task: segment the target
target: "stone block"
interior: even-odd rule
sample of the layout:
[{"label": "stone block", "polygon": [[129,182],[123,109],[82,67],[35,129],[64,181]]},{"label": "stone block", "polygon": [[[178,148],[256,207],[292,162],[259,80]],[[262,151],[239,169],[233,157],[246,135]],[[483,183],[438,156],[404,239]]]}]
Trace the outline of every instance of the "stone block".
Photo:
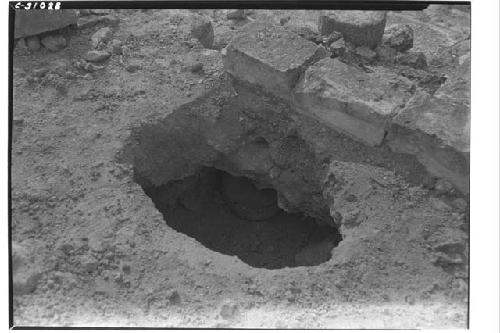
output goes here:
[{"label": "stone block", "polygon": [[191,29],[191,34],[194,38],[198,39],[201,44],[206,48],[212,48],[214,43],[214,30],[211,21],[205,19],[200,17],[192,24]]},{"label": "stone block", "polygon": [[417,155],[418,159],[428,170],[432,174],[450,181],[459,190],[465,194],[469,192],[470,134],[470,61],[466,61],[459,69],[455,76],[451,77],[447,82],[432,95],[421,91],[415,95],[404,110],[394,118],[388,137],[388,144],[395,151]]},{"label": "stone block", "polygon": [[415,88],[411,81],[386,69],[377,67],[372,73],[366,73],[356,67],[348,65],[336,59],[327,58],[320,61],[308,69],[294,91],[293,103],[298,112],[308,114],[337,130],[371,146],[379,145],[383,140],[391,118],[398,113],[409,99]]},{"label": "stone block", "polygon": [[29,51],[33,52],[38,51],[41,47],[40,40],[39,36],[34,35],[36,36],[30,36],[25,38],[26,45]]},{"label": "stone block", "polygon": [[101,43],[105,43],[109,41],[112,37],[113,33],[112,29],[108,27],[103,27],[95,32],[90,38],[91,39],[91,43],[93,48],[97,48]]},{"label": "stone block", "polygon": [[389,27],[385,32],[383,36],[383,44],[401,52],[405,52],[413,47],[414,34],[413,30],[411,26],[407,24],[397,24]]},{"label": "stone block", "polygon": [[327,35],[335,31],[342,33],[344,40],[356,46],[366,46],[374,49],[381,41],[383,36],[386,22],[386,12],[382,11],[370,11],[348,10],[325,11],[319,16],[318,29],[321,34]]},{"label": "stone block", "polygon": [[77,25],[77,16],[76,11],[72,10],[32,10],[28,11],[24,10],[15,10],[15,23],[14,38],[19,38],[36,35],[46,32],[57,30],[73,24]]},{"label": "stone block", "polygon": [[416,69],[427,69],[427,62],[425,54],[422,52],[407,52],[405,53],[400,53],[396,56],[395,61],[397,64],[409,66]]},{"label": "stone block", "polygon": [[317,45],[278,25],[274,25],[264,22],[256,22],[246,26],[222,52],[225,70],[237,79],[258,85],[275,94],[282,96],[289,94],[301,75],[307,67],[327,55],[327,51],[322,47]]},{"label": "stone block", "polygon": [[67,43],[66,39],[65,39],[62,35],[58,34],[53,33],[55,34],[44,35],[41,39],[41,44],[47,49],[52,52],[56,52],[66,47]]},{"label": "stone block", "polygon": [[108,52],[106,51],[102,51],[93,50],[86,52],[83,56],[84,59],[90,62],[96,62],[98,63],[106,61],[112,55]]}]

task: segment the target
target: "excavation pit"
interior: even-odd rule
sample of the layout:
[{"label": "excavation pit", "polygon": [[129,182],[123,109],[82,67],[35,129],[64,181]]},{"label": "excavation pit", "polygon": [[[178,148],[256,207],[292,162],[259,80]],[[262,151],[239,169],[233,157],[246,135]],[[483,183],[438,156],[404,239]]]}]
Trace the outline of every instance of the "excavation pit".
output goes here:
[{"label": "excavation pit", "polygon": [[209,249],[228,255],[235,256],[252,267],[271,269],[302,266],[315,266],[331,259],[332,250],[341,241],[341,236],[334,226],[324,226],[332,222],[319,221],[299,213],[288,213],[278,207],[277,192],[267,184],[262,184],[245,177],[237,177],[212,167],[203,167],[200,171],[193,175],[158,186],[142,185],[145,192],[153,201],[158,210],[162,213],[167,224],[174,229],[195,239]]}]

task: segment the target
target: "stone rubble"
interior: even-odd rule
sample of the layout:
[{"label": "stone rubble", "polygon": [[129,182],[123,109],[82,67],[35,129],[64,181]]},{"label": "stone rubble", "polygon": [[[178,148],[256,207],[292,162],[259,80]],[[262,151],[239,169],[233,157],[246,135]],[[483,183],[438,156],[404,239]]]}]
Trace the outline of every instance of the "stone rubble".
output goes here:
[{"label": "stone rubble", "polygon": [[400,52],[404,52],[407,51],[413,47],[414,34],[413,30],[410,25],[406,24],[396,24],[398,25],[393,25],[387,28],[383,36],[382,43]]}]

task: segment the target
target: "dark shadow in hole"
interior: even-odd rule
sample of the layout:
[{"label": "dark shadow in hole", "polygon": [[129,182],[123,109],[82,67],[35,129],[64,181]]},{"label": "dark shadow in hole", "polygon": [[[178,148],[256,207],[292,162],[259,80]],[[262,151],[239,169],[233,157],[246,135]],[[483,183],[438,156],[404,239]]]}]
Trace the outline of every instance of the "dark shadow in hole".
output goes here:
[{"label": "dark shadow in hole", "polygon": [[331,251],[342,239],[337,229],[329,226],[321,226],[312,218],[299,214],[290,214],[277,207],[277,192],[263,184],[257,184],[245,177],[235,177],[219,169],[205,167],[198,174],[157,187],[143,185],[146,194],[151,197],[157,208],[163,215],[167,224],[176,230],[194,238],[206,247],[224,254],[237,256],[246,263],[254,267],[273,269],[301,266],[314,266],[331,259]]}]

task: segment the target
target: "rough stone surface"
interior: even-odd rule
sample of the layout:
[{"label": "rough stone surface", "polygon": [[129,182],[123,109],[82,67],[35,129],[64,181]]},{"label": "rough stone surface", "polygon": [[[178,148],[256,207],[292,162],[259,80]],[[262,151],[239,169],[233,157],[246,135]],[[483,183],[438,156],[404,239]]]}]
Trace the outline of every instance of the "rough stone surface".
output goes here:
[{"label": "rough stone surface", "polygon": [[409,66],[416,69],[426,69],[427,67],[427,62],[425,54],[422,52],[409,52],[405,53],[400,53],[396,56],[395,60],[397,64]]},{"label": "rough stone surface", "polygon": [[91,10],[87,9],[80,9],[78,10],[78,14],[80,17],[84,16],[88,16],[92,15]]},{"label": "rough stone surface", "polygon": [[211,21],[200,19],[192,25],[191,30],[191,34],[194,38],[198,39],[201,44],[206,48],[212,48],[214,41],[214,30]]},{"label": "rough stone surface", "polygon": [[55,52],[56,52],[66,47],[67,43],[65,38],[61,35],[57,34],[49,34],[51,35],[46,35],[41,38],[41,43],[44,47],[50,51]]},{"label": "rough stone surface", "polygon": [[367,46],[374,49],[380,42],[384,33],[386,21],[386,12],[380,11],[360,11],[338,10],[329,12],[322,13],[319,18],[318,29],[321,34],[326,35],[334,31],[340,32],[346,41],[356,46]]},{"label": "rough stone surface", "polygon": [[247,25],[233,40],[223,52],[223,61],[225,70],[240,80],[259,85],[279,95],[287,95],[291,90],[307,66],[326,56],[327,52],[324,48],[304,39],[292,32],[286,30],[281,26],[260,22]]},{"label": "rough stone surface", "polygon": [[299,35],[299,36],[316,44],[320,44],[323,40],[324,38],[325,37],[320,34],[312,30],[311,28],[307,27],[297,27],[293,26],[289,28],[286,29],[289,29]]},{"label": "rough stone surface", "polygon": [[309,68],[295,90],[294,95],[294,101],[298,110],[311,115],[323,121],[334,128],[370,145],[377,145],[381,143],[384,137],[386,128],[392,116],[397,113],[410,97],[414,86],[409,80],[389,71],[379,68],[372,73],[366,73],[355,67],[347,65],[336,59],[325,58]]},{"label": "rough stone surface", "polygon": [[434,96],[423,92],[417,93],[402,112],[394,118],[394,123],[388,136],[389,142],[392,148],[398,151],[414,154],[427,168],[434,175],[447,179],[463,193],[468,193],[469,187],[470,102],[470,59],[458,69],[456,74],[445,83],[441,88],[437,90]]},{"label": "rough stone surface", "polygon": [[330,45],[328,50],[330,51],[333,57],[336,57],[343,56],[345,52],[346,48],[345,42],[343,38],[340,39],[334,42]]},{"label": "rough stone surface", "polygon": [[438,194],[442,194],[441,195],[450,193],[453,189],[453,185],[447,181],[443,179],[439,179],[436,183],[435,185],[435,189]]},{"label": "rough stone surface", "polygon": [[104,27],[95,32],[91,37],[91,43],[94,48],[98,48],[99,44],[104,43],[110,40],[113,34],[113,33],[112,29],[108,27]]},{"label": "rough stone surface", "polygon": [[89,51],[83,55],[84,59],[90,62],[96,62],[98,63],[106,61],[111,55],[110,53],[106,51],[102,51],[92,50],[93,51]]},{"label": "rough stone surface", "polygon": [[377,54],[376,52],[365,46],[360,46],[355,49],[355,53],[359,56],[366,60],[370,62],[374,61]]},{"label": "rough stone surface", "polygon": [[380,45],[374,50],[377,54],[377,59],[384,64],[394,64],[396,59],[397,51],[394,49],[390,47],[382,45]]},{"label": "rough stone surface", "polygon": [[228,13],[226,17],[231,20],[241,20],[245,18],[245,11],[242,9],[237,9],[239,10],[235,10],[228,12]]},{"label": "rough stone surface", "polygon": [[77,13],[73,10],[16,10],[15,15],[15,23],[14,38],[20,38],[39,34],[60,29],[73,24],[77,24]]},{"label": "rough stone surface", "polygon": [[84,255],[80,260],[82,267],[84,271],[90,273],[94,272],[97,268],[99,264],[99,262],[92,256],[88,255]]},{"label": "rough stone surface", "polygon": [[40,40],[39,36],[30,36],[25,38],[26,46],[27,47],[29,51],[34,52],[38,51],[40,48],[41,47]]},{"label": "rough stone surface", "polygon": [[92,14],[97,15],[108,15],[112,13],[112,10],[110,9],[92,9],[90,10]]},{"label": "rough stone surface", "polygon": [[77,23],[77,27],[80,29],[84,29],[92,27],[98,24],[103,24],[108,25],[113,27],[117,27],[119,25],[120,21],[120,20],[117,16],[113,15],[108,15],[104,16],[89,16],[79,17]]},{"label": "rough stone surface", "polygon": [[120,20],[118,16],[114,15],[108,15],[100,17],[100,21],[104,24],[109,25],[113,27],[117,27],[120,23]]},{"label": "rough stone surface", "polygon": [[397,50],[401,52],[407,51],[413,47],[414,34],[413,30],[410,25],[406,24],[397,24],[389,27],[385,32],[383,36],[383,44]]},{"label": "rough stone surface", "polygon": [[77,25],[78,29],[86,29],[94,26],[100,23],[101,21],[101,17],[97,16],[84,16],[78,18]]}]

